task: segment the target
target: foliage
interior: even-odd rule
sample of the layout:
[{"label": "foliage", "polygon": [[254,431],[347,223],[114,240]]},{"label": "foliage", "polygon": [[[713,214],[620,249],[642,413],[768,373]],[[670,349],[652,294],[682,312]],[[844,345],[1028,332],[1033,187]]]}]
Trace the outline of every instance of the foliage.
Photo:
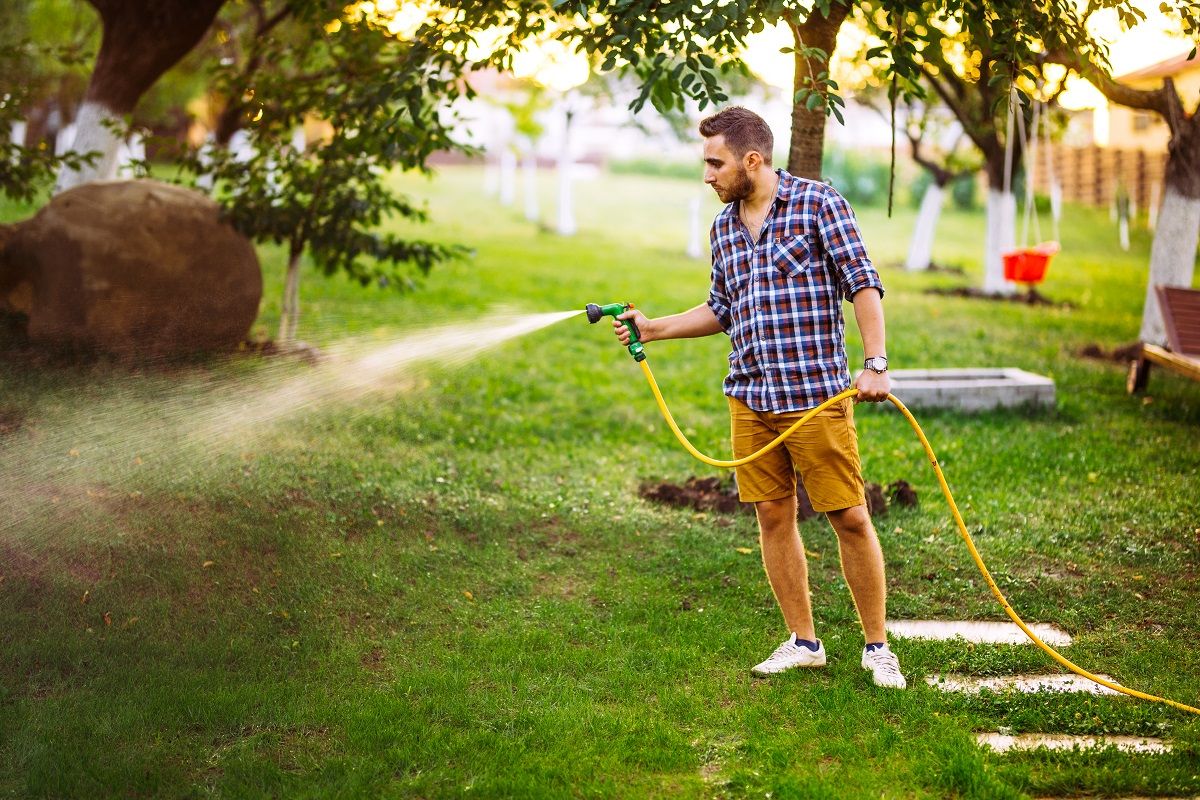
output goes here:
[{"label": "foliage", "polygon": [[842,148],[832,148],[827,150],[823,177],[856,207],[886,203],[889,183],[890,164],[886,158],[875,154]]},{"label": "foliage", "polygon": [[[189,172],[213,181],[215,195],[235,227],[254,239],[286,244],[293,260],[306,250],[325,273],[344,272],[364,285],[374,282],[404,288],[412,286],[414,273],[423,274],[436,262],[462,251],[458,248],[379,233],[379,224],[391,214],[416,220],[424,220],[424,211],[389,189],[383,178],[391,168],[422,168],[432,151],[454,147],[440,102],[454,91],[455,76],[444,76],[420,60],[415,47],[389,34],[386,28],[365,17],[351,20],[325,16],[313,5],[302,20],[315,34],[306,47],[296,48],[285,38],[267,37],[255,44],[267,68],[248,75],[237,62],[217,67],[216,84],[226,96],[246,98],[243,122],[253,154],[248,159],[228,149],[202,148],[185,162]],[[325,132],[302,149],[291,146],[295,131],[307,124],[319,127]]]},{"label": "foliage", "polygon": [[[64,164],[76,169],[95,160],[97,154],[68,152],[60,156],[56,155],[53,147],[44,141],[39,141],[30,146],[12,139],[14,124],[25,121],[27,107],[36,97],[36,83],[21,81],[20,76],[34,73],[33,63],[43,61],[44,50],[31,42],[26,41],[15,44],[0,44],[0,194],[28,202],[44,191]],[[74,57],[70,50],[56,50],[58,60],[63,63]],[[18,80],[13,81],[3,76],[17,76]]]},{"label": "foliage", "polygon": [[[11,0],[0,5],[0,194],[28,201],[45,190],[64,163],[77,167],[95,160],[92,154],[69,154],[63,158],[55,156],[53,135],[58,128],[47,125],[52,117],[65,124],[82,98],[87,80],[87,67],[98,41],[98,28],[95,15],[87,5],[64,0]],[[34,141],[12,141],[12,127],[15,123],[36,121],[37,129],[26,134]]]}]

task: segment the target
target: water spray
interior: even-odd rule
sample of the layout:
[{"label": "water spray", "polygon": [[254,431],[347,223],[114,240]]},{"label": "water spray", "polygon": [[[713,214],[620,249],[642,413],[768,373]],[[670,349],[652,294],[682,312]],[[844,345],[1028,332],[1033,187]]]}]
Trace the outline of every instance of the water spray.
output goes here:
[{"label": "water spray", "polygon": [[[983,578],[1004,612],[1025,634],[1032,642],[1059,664],[1074,673],[1122,694],[1136,698],[1165,704],[1186,712],[1200,715],[1200,708],[1128,688],[1092,673],[1068,660],[1040,638],[1014,610],[992,577],[970,535],[939,464],[936,454],[916,419],[905,405],[891,393],[886,397],[906,418],[920,442],[935,473],[960,535]],[[630,332],[629,352],[640,365],[664,419],[682,446],[699,461],[720,468],[731,468],[752,462],[778,447],[791,435],[828,407],[857,395],[859,390],[851,388],[837,394],[809,411],[771,442],[752,454],[739,459],[727,460],[714,459],[696,449],[675,422],[652,373],[636,327],[630,320],[622,320]],[[606,315],[616,317],[623,312],[634,308],[633,304],[614,303],[607,305],[588,304],[585,308],[590,323],[594,323]]]}]

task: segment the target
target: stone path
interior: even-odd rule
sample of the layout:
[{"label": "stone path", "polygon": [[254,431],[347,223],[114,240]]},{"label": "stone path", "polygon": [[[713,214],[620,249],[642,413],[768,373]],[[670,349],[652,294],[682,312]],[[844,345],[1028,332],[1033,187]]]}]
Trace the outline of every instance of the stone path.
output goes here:
[{"label": "stone path", "polygon": [[[977,743],[998,753],[1043,748],[1054,750],[1082,750],[1111,747],[1130,753],[1149,754],[1170,752],[1171,746],[1162,740],[1150,737],[1112,735],[1103,737],[1060,734],[1014,734],[1003,730],[994,732],[980,732],[975,735]],[[977,693],[986,689],[994,692],[1051,693],[1084,693],[1113,696],[1120,693],[1087,679],[1073,674],[1053,674],[980,677],[952,674],[926,677],[927,684],[945,692]],[[897,637],[941,641],[959,639],[975,643],[1003,645],[1033,644],[1015,623],[1004,621],[967,621],[903,620],[887,622],[888,633]],[[1030,623],[1029,628],[1047,644],[1057,649],[1071,645],[1071,636],[1056,625]],[[1103,679],[1115,682],[1109,675],[1098,675]]]}]

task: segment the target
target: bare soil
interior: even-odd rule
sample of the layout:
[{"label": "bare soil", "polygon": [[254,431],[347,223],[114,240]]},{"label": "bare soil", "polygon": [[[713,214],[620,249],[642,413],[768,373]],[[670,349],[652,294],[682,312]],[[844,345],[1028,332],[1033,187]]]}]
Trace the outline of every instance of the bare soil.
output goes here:
[{"label": "bare soil", "polygon": [[1095,342],[1084,345],[1077,353],[1082,357],[1125,364],[1137,358],[1141,349],[1141,342],[1133,342],[1108,350],[1101,345]]},{"label": "bare soil", "polygon": [[[639,488],[639,495],[648,500],[675,507],[688,508],[698,511],[713,511],[724,514],[753,513],[753,503],[742,503],[738,498],[736,482],[718,477],[700,478],[692,475],[681,485],[668,482],[643,482]],[[885,488],[876,483],[866,483],[866,496],[868,508],[872,516],[886,514],[890,505],[913,507],[919,503],[915,489],[906,481],[898,480],[891,483]],[[803,520],[818,516],[811,503],[802,483],[797,483],[798,519]]]}]

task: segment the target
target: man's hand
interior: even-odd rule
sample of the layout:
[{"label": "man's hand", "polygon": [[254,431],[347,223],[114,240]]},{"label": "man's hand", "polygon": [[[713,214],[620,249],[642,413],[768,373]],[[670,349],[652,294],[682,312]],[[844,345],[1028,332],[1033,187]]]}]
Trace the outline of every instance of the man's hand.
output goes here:
[{"label": "man's hand", "polygon": [[891,381],[887,372],[877,373],[869,369],[864,369],[855,383],[855,387],[860,391],[855,399],[856,403],[861,401],[872,402],[880,402],[886,400],[891,388]]},{"label": "man's hand", "polygon": [[613,319],[614,333],[624,346],[628,346],[630,338],[629,332],[622,320],[631,320],[639,332],[639,339],[644,343],[655,340],[651,332],[653,324],[640,310],[632,309],[622,313]]}]

